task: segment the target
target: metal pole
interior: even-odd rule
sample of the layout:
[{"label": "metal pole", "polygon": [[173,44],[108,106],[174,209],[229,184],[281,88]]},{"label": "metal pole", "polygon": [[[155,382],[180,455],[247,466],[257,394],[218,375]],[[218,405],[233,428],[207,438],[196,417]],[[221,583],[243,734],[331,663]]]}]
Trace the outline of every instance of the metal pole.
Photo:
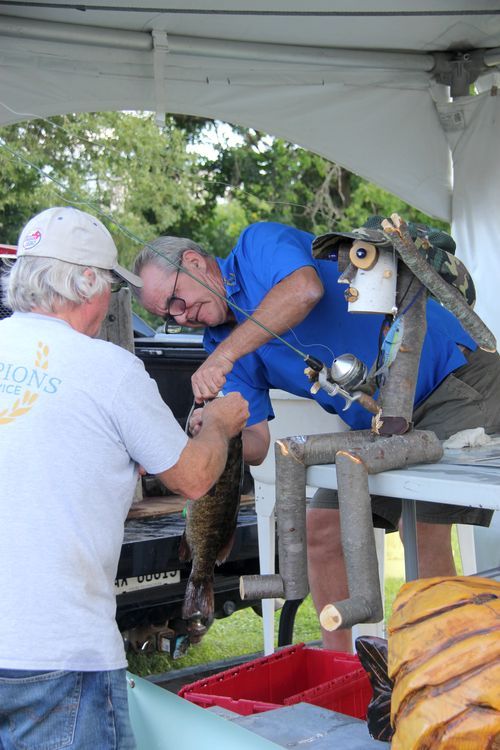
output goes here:
[{"label": "metal pole", "polygon": [[406,582],[418,579],[418,557],[417,538],[416,515],[416,505],[414,500],[402,499],[402,516],[404,543],[405,577]]}]

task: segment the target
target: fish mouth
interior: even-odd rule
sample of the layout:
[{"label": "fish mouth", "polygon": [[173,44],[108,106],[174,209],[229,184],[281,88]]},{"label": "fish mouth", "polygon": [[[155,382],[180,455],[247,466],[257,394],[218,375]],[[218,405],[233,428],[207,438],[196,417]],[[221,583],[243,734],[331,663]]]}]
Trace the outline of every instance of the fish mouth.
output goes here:
[{"label": "fish mouth", "polygon": [[187,629],[189,636],[191,642],[195,643],[201,640],[201,638],[205,635],[209,628],[209,623],[206,617],[201,616],[203,615],[199,611],[194,613],[188,618],[187,625]]}]

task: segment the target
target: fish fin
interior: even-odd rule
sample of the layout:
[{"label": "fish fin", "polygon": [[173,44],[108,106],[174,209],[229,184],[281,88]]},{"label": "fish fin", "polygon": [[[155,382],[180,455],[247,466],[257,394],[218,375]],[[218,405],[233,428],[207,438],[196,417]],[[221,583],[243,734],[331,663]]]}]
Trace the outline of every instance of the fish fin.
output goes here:
[{"label": "fish fin", "polygon": [[188,542],[186,536],[185,531],[182,536],[181,540],[179,544],[179,550],[178,552],[179,560],[186,562],[192,560],[192,553]]},{"label": "fish fin", "polygon": [[233,546],[235,538],[236,531],[234,531],[228,541],[224,546],[224,547],[219,550],[216,560],[216,564],[219,565],[223,564],[229,556]]},{"label": "fish fin", "polygon": [[214,608],[214,603],[213,580],[209,578],[198,580],[194,580],[190,577],[186,587],[182,612],[183,619],[188,619],[198,613],[209,621],[213,620]]},{"label": "fish fin", "polygon": [[[238,495],[237,502],[234,507],[234,514],[232,520],[233,531],[227,542],[218,553],[216,560],[216,564],[219,565],[223,564],[228,558],[233,547],[236,535],[236,530],[238,517],[240,506],[240,502],[244,478],[244,464],[241,460],[241,465],[238,490],[237,491]],[[242,450],[241,445],[239,450]]]}]

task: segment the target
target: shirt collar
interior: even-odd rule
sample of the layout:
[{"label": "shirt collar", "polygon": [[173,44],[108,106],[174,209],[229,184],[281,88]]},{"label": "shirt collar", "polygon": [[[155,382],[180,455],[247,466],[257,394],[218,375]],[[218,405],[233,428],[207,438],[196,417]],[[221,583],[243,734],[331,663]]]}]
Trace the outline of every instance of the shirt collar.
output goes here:
[{"label": "shirt collar", "polygon": [[46,315],[42,313],[28,312],[15,311],[12,316],[13,318],[20,319],[35,319],[62,324],[67,327],[72,328],[72,326],[65,320],[56,316]]},{"label": "shirt collar", "polygon": [[240,291],[240,284],[235,272],[235,258],[232,252],[227,258],[216,258],[219,268],[221,272],[226,293],[229,298],[239,291]]}]

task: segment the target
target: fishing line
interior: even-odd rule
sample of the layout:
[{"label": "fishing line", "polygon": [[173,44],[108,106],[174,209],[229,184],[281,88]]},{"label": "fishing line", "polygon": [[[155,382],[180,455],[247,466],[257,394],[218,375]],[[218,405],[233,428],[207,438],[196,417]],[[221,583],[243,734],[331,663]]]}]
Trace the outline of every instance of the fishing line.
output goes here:
[{"label": "fishing line", "polygon": [[[420,286],[420,288],[408,304],[400,314],[402,317],[409,310],[424,291],[425,287],[424,286]],[[411,284],[415,278],[414,276],[414,278],[410,284],[405,295],[409,290]]]},{"label": "fishing line", "polygon": [[200,406],[199,403],[197,406],[196,400],[194,400],[187,417],[184,432],[189,436],[190,436],[189,427],[190,421],[193,413],[196,408]]},{"label": "fishing line", "polygon": [[332,362],[335,357],[334,353],[331,348],[326,345],[322,343],[316,343],[306,344],[301,341],[293,329],[289,327],[289,331],[294,337],[297,341],[299,345],[305,348],[321,347],[326,349],[332,357]]},{"label": "fishing line", "polygon": [[310,359],[308,355],[297,348],[246,312],[235,303],[231,301],[224,295],[213,289],[206,283],[194,275],[179,263],[172,260],[160,252],[149,243],[142,240],[112,216],[102,210],[99,206],[88,200],[83,199],[53,176],[45,172],[39,167],[31,162],[24,156],[8,146],[2,138],[0,138],[0,146],[16,159],[36,171],[42,176],[55,184],[62,190],[73,198],[81,205],[87,206],[111,223],[128,238],[139,244],[147,247],[165,260],[174,268],[180,270],[227,304],[242,314],[248,319],[265,331],[273,338],[278,340],[305,360]]},{"label": "fishing line", "polygon": [[[385,376],[396,355],[391,356],[391,348],[393,345],[397,346],[396,338],[398,334],[402,337],[401,328],[404,324],[404,316],[415,303],[424,291],[424,286],[421,285],[410,301],[403,310],[394,317],[390,325],[390,316],[387,315],[382,322],[379,333],[379,337],[378,346],[379,350],[375,364],[376,370],[370,373],[370,378],[375,379],[379,388],[385,381]],[[401,303],[407,295],[415,278],[413,277],[403,295]],[[388,328],[384,335],[384,330],[387,326]],[[392,339],[388,338],[392,333]],[[396,353],[399,349],[398,345]]]},{"label": "fishing line", "polygon": [[[125,157],[119,150],[107,142],[100,139],[92,140],[81,135],[76,134],[72,132],[66,127],[49,118],[38,115],[34,113],[22,112],[17,111],[1,100],[0,105],[13,114],[17,116],[29,118],[46,123],[67,135],[76,144],[88,144],[94,148],[101,147],[109,153],[114,154],[118,159],[123,161]],[[205,186],[219,185],[231,189],[251,198],[258,200],[263,200],[251,192],[243,189],[237,185],[223,180],[213,180],[205,179],[198,174],[195,177]],[[271,206],[286,206],[292,208],[298,208],[307,211],[308,206],[303,204],[277,200],[267,199],[263,199],[265,203]],[[166,164],[165,171],[166,176],[175,177],[181,175],[188,177],[194,177],[189,171],[172,168]],[[315,213],[330,222],[332,218],[319,207]],[[304,215],[302,214],[294,214],[292,211],[292,215]]]},{"label": "fishing line", "polygon": [[[302,347],[307,348],[311,348],[320,347],[324,348],[328,351],[332,358],[332,360],[336,357],[330,347],[322,343],[315,343],[307,344],[301,341],[296,333],[292,327],[288,327],[287,331],[295,338],[298,344]],[[251,315],[255,313],[258,308],[252,308],[254,309],[246,308],[247,309],[242,308],[245,312]]]}]

